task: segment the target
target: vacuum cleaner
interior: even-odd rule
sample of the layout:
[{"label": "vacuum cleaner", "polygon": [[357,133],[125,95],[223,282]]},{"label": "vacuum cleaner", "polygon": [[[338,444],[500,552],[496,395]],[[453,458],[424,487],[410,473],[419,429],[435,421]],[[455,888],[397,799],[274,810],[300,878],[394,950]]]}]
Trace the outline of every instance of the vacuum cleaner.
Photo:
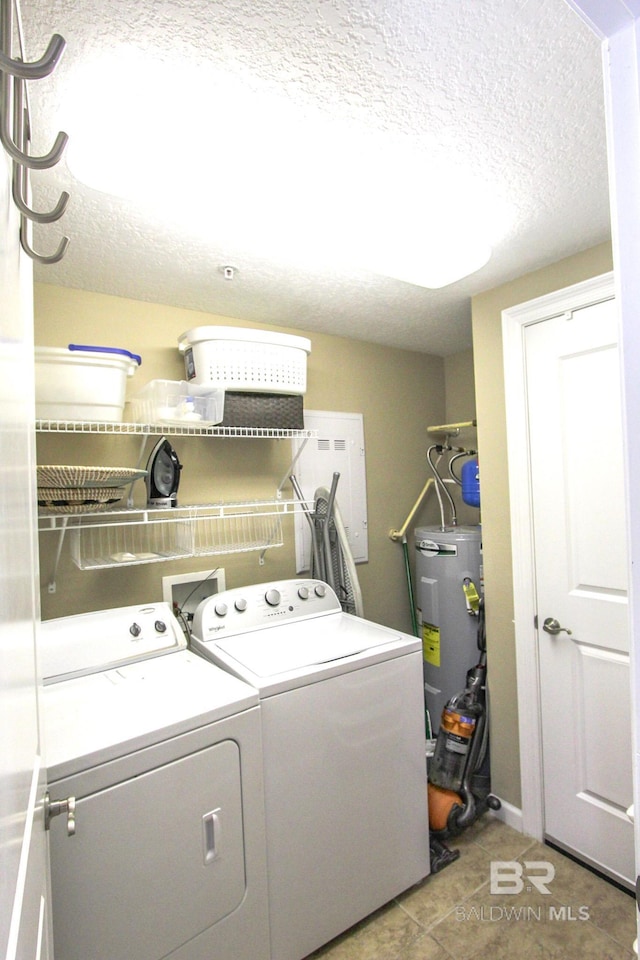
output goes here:
[{"label": "vacuum cleaner", "polygon": [[480,652],[478,663],[467,671],[465,688],[450,698],[443,710],[433,757],[429,766],[428,791],[430,829],[435,840],[440,842],[460,834],[489,809],[498,810],[501,805],[499,799],[490,793],[489,738],[486,684],[487,668],[484,599],[480,599],[478,624],[478,645]]}]

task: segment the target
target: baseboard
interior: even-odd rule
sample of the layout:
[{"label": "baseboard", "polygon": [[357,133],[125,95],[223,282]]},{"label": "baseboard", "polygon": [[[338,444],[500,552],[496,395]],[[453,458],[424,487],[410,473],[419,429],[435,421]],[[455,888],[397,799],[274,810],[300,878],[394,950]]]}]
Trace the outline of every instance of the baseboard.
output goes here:
[{"label": "baseboard", "polygon": [[522,810],[513,805],[499,798],[502,806],[497,810],[489,812],[495,817],[509,826],[521,833],[523,832],[523,824]]}]

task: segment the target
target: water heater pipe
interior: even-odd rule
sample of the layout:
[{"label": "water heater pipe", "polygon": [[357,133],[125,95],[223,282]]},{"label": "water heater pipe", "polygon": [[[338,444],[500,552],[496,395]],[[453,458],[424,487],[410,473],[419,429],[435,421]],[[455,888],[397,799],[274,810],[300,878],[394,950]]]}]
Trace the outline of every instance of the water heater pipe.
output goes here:
[{"label": "water heater pipe", "polygon": [[438,433],[455,436],[458,434],[461,429],[466,428],[476,427],[478,423],[474,420],[471,421],[427,427],[427,431],[431,433]]},{"label": "water heater pipe", "polygon": [[[436,485],[436,492],[438,499],[440,509],[441,521],[441,528],[444,532],[446,526],[444,512],[444,505],[442,499],[442,493],[446,496],[449,505],[451,517],[451,526],[457,527],[457,518],[455,505],[452,497],[446,487],[445,483],[438,470],[438,465],[445,451],[458,450],[458,448],[453,448],[449,445],[436,444],[432,444],[427,451],[427,461],[432,472]],[[438,458],[435,464],[432,459],[432,451],[438,452]]]},{"label": "water heater pipe", "polygon": [[[399,530],[391,529],[389,532],[389,537],[392,541],[396,542],[403,539],[406,535],[407,530],[412,522],[415,515],[421,506],[425,498],[431,487],[435,485],[435,480],[431,477],[429,477],[412,508],[403,525]],[[454,484],[454,481],[448,478],[443,478],[444,483]]]},{"label": "water heater pipe", "polygon": [[405,536],[407,530],[430,488],[435,484],[435,480],[431,476],[426,482],[404,523],[399,530],[390,530],[389,535],[390,539],[394,541],[402,540]]}]

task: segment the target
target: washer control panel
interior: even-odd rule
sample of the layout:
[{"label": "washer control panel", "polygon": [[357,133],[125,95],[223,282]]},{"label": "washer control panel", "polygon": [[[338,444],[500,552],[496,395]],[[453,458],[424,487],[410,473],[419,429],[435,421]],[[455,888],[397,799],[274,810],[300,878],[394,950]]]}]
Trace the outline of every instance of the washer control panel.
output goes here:
[{"label": "washer control panel", "polygon": [[193,620],[192,635],[201,640],[213,639],[222,632],[228,636],[271,625],[275,622],[290,622],[320,615],[341,612],[341,605],[334,591],[326,582],[315,579],[294,579],[253,585],[227,590],[206,599],[197,607]]},{"label": "washer control panel", "polygon": [[116,668],[125,664],[169,653],[186,647],[186,639],[169,605],[163,601],[148,604],[116,608],[42,622],[39,626],[41,659],[45,685],[60,680]]}]

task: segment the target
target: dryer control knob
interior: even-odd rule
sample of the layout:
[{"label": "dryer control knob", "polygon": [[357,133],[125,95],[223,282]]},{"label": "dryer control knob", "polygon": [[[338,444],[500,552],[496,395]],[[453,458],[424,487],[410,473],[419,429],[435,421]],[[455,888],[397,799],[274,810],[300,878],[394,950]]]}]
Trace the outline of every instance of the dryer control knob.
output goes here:
[{"label": "dryer control knob", "polygon": [[298,588],[298,594],[299,598],[303,600],[307,600],[309,596],[309,590],[307,586],[302,586]]},{"label": "dryer control knob", "polygon": [[271,606],[275,607],[279,604],[281,599],[281,595],[279,591],[275,588],[271,588],[266,592],[265,597],[266,602]]},{"label": "dryer control knob", "polygon": [[228,609],[227,604],[223,602],[219,602],[215,604],[214,608],[216,615],[222,617],[226,616]]},{"label": "dryer control knob", "polygon": [[139,636],[142,631],[142,629],[138,623],[135,622],[131,624],[129,630],[130,634],[135,638]]},{"label": "dryer control knob", "polygon": [[320,583],[315,586],[314,590],[315,594],[319,597],[324,597],[326,594],[326,585]]},{"label": "dryer control knob", "polygon": [[234,604],[235,609],[239,612],[244,612],[247,608],[247,600],[241,597],[236,600]]},{"label": "dryer control knob", "polygon": [[164,621],[158,620],[155,623],[155,628],[156,632],[162,634],[167,631],[167,627]]}]

